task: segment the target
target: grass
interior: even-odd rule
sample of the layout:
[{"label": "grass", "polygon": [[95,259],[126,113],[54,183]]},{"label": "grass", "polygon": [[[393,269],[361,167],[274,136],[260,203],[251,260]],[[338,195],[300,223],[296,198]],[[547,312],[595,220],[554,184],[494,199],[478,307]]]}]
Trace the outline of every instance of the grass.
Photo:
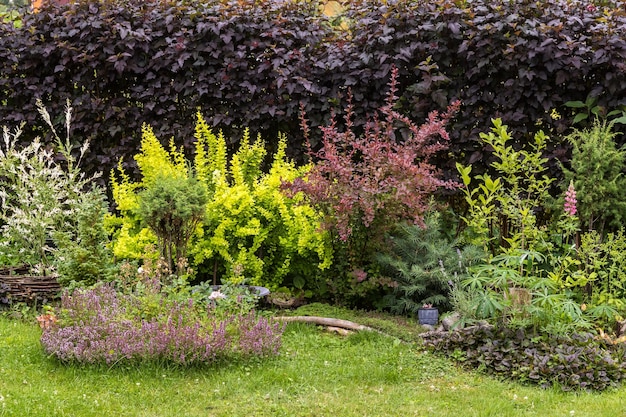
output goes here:
[{"label": "grass", "polygon": [[[572,394],[498,381],[474,372],[461,371],[446,360],[422,351],[413,343],[401,342],[398,338],[372,333],[360,333],[345,337],[329,334],[314,326],[296,323],[290,324],[285,332],[283,349],[279,358],[222,364],[204,368],[183,369],[160,364],[129,367],[98,367],[64,366],[44,356],[39,344],[40,331],[36,324],[0,318],[0,416],[186,416],[331,416],[335,417],[370,416],[626,416],[626,388],[600,394],[582,393]],[[351,312],[353,319],[368,319],[379,324],[386,319]],[[394,328],[393,321],[387,321],[385,326]],[[339,315],[348,313],[336,310]]]}]

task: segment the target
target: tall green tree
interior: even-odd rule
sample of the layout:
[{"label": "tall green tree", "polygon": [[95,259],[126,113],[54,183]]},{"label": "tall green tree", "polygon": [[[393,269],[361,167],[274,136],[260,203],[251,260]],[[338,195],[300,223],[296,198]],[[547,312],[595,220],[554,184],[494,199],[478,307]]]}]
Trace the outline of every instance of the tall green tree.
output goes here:
[{"label": "tall green tree", "polygon": [[564,167],[565,185],[573,182],[577,198],[577,206],[582,230],[596,230],[602,235],[609,231],[618,229],[626,218],[626,178],[623,173],[626,160],[626,151],[616,146],[615,137],[620,133],[614,130],[614,122],[596,120],[590,128],[576,130],[566,137],[572,146],[571,164],[569,168]]}]

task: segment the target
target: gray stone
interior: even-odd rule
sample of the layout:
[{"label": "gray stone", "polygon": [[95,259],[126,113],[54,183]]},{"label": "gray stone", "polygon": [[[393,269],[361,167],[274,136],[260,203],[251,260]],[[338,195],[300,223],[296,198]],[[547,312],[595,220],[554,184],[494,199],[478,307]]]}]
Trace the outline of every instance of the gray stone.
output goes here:
[{"label": "gray stone", "polygon": [[442,319],[441,323],[445,331],[449,331],[454,328],[455,324],[456,324],[460,321],[461,317],[459,313],[458,312],[454,312]]}]

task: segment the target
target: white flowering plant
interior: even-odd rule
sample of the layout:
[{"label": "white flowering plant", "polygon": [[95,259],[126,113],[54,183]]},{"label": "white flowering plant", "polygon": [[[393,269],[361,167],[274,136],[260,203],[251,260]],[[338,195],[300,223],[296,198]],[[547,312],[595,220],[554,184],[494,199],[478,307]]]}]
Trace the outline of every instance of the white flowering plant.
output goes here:
[{"label": "white flowering plant", "polygon": [[29,142],[22,138],[23,125],[12,130],[4,126],[0,151],[0,262],[10,265],[29,265],[33,273],[44,275],[51,272],[54,258],[54,236],[60,233],[73,235],[76,228],[76,216],[80,199],[80,195],[99,174],[87,176],[80,170],[80,162],[90,143],[86,142],[80,147],[77,158],[72,154],[73,148],[70,138],[70,123],[72,110],[68,101],[65,114],[66,137],[61,139],[55,129],[50,116],[40,100],[36,103],[40,114],[51,130],[54,141],[54,145],[46,145],[38,136]]}]

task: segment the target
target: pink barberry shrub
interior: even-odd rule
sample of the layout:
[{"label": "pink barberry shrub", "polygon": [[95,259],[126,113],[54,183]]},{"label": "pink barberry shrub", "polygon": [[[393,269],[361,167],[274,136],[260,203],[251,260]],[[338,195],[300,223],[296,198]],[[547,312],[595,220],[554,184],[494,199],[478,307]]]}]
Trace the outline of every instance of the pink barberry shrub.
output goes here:
[{"label": "pink barberry shrub", "polygon": [[[458,110],[460,103],[454,102],[445,113],[431,112],[426,122],[419,126],[395,110],[398,72],[393,68],[386,104],[365,124],[363,133],[355,134],[353,127],[354,113],[350,98],[345,113],[345,130],[340,130],[333,115],[330,125],[322,127],[322,148],[318,151],[309,151],[314,164],[307,177],[284,185],[292,193],[303,192],[309,201],[325,214],[325,226],[345,242],[352,236],[356,228],[370,229],[370,235],[380,234],[388,226],[402,220],[408,220],[423,227],[424,214],[428,209],[430,197],[440,188],[452,189],[458,187],[455,182],[442,179],[438,170],[430,161],[431,157],[448,147],[449,136],[445,129],[446,124]],[[304,114],[301,118],[303,132],[308,142],[308,124]],[[402,135],[401,130],[409,134]]]}]

